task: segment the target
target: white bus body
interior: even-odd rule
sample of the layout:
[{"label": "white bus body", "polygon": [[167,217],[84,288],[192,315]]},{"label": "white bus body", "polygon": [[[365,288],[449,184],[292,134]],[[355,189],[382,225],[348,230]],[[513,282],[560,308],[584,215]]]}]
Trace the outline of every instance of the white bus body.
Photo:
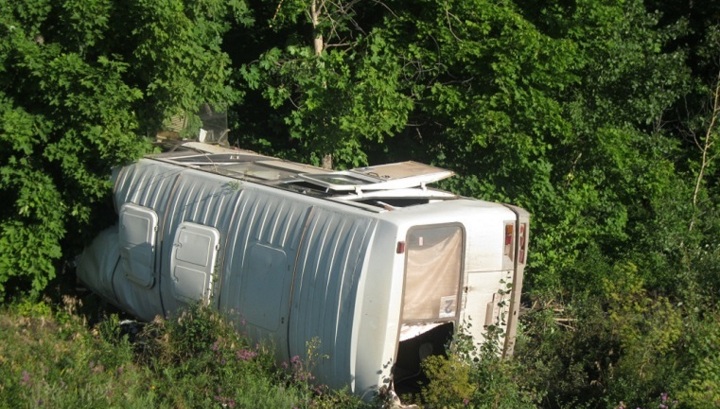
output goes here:
[{"label": "white bus body", "polygon": [[313,371],[317,381],[337,388],[345,387],[369,399],[382,387],[417,373],[424,355],[440,352],[454,330],[466,323],[477,345],[482,342],[486,325],[499,325],[504,332],[502,354],[512,355],[529,234],[529,214],[513,206],[459,197],[425,185],[453,174],[446,170],[410,162],[335,172],[247,152],[188,142],[182,150],[151,156],[116,171],[114,178],[114,200],[120,223],[100,234],[79,258],[77,274],[86,285],[106,299],[143,320],[169,315],[189,304],[201,302],[213,306],[245,326],[243,330],[256,340],[269,340],[276,346],[278,361],[306,355],[307,341],[319,340],[318,355],[330,357],[319,362]]}]

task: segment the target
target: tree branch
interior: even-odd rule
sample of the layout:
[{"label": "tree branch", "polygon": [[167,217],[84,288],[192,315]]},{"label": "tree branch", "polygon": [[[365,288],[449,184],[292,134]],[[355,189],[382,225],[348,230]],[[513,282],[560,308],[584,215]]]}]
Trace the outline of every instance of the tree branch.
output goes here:
[{"label": "tree branch", "polygon": [[693,216],[689,227],[689,231],[692,231],[694,226],[697,214],[697,207],[698,197],[704,176],[705,171],[714,157],[715,156],[710,157],[710,150],[714,144],[713,136],[719,113],[720,115],[720,71],[716,80],[716,81],[711,112],[710,121],[706,130],[704,140],[701,149],[702,153],[701,166],[697,177],[692,200],[693,210]]}]

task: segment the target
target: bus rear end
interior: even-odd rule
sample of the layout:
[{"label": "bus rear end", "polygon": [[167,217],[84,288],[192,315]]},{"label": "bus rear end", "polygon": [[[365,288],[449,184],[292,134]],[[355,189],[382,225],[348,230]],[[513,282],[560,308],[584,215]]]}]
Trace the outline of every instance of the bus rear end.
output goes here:
[{"label": "bus rear end", "polygon": [[397,241],[397,252],[406,254],[398,344],[394,370],[395,385],[409,379],[406,385],[412,385],[421,373],[421,363],[425,357],[444,353],[447,345],[457,331],[462,331],[472,336],[477,347],[484,342],[494,342],[499,355],[512,356],[515,343],[524,269],[527,261],[527,249],[529,237],[529,214],[519,207],[460,200],[456,209],[447,209],[450,216],[442,217],[446,222],[417,225],[409,228],[404,241]]}]

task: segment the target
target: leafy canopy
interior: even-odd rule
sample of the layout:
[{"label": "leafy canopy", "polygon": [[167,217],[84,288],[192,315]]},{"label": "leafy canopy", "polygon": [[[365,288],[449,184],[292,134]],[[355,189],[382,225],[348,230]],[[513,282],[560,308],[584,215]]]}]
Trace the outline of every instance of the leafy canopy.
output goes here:
[{"label": "leafy canopy", "polygon": [[230,60],[220,47],[223,33],[230,28],[230,20],[248,24],[246,4],[241,1],[137,1],[122,5],[111,0],[23,1],[0,0],[0,180],[0,192],[4,205],[0,210],[0,297],[4,295],[8,281],[15,288],[37,292],[43,289],[54,276],[63,252],[68,256],[99,227],[93,209],[99,207],[110,190],[110,168],[138,157],[150,148],[141,134],[157,130],[160,123],[174,114],[194,111],[203,102],[234,102],[240,97],[230,86]]}]

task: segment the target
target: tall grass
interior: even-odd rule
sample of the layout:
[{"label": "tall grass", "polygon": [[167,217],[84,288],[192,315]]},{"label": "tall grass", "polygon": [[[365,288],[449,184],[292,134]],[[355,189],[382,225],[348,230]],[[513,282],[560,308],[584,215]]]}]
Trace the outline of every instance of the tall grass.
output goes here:
[{"label": "tall grass", "polygon": [[301,372],[303,365],[275,365],[272,348],[259,344],[251,343],[216,313],[204,308],[191,308],[172,320],[147,323],[136,335],[123,331],[117,315],[112,315],[91,326],[76,312],[78,301],[66,297],[65,304],[57,309],[45,303],[20,302],[0,308],[0,407],[17,408],[321,408],[361,408],[370,406],[344,391],[333,391],[309,384]]}]

